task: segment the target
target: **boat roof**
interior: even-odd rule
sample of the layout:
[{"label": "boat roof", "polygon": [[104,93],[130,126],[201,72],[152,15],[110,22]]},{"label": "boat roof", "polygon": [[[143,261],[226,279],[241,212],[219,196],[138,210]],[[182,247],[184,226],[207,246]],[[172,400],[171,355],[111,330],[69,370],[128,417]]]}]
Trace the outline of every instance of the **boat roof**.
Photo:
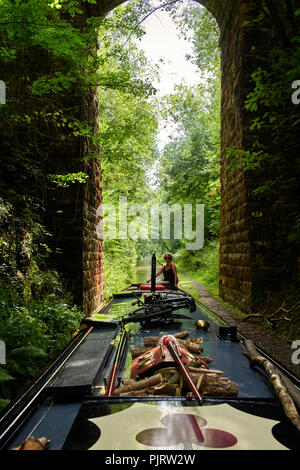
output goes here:
[{"label": "boat roof", "polygon": [[[126,429],[136,423],[132,435],[138,436],[146,429],[160,428],[170,422],[172,413],[180,414],[185,424],[186,416],[194,416],[198,423],[200,419],[218,426],[231,435],[238,435],[238,441],[233,448],[244,446],[255,449],[275,448],[296,448],[299,436],[286,419],[271,388],[266,374],[258,368],[249,366],[249,361],[243,354],[244,348],[241,342],[242,338],[239,334],[236,341],[229,341],[219,338],[219,327],[225,323],[198,301],[194,313],[186,309],[179,310],[186,318],[154,323],[148,328],[141,327],[140,323],[130,323],[126,326],[131,332],[127,355],[119,375],[129,377],[131,364],[130,346],[142,347],[145,336],[161,336],[188,330],[192,338],[203,338],[204,355],[213,358],[212,368],[224,371],[225,376],[238,384],[239,390],[238,397],[221,398],[210,397],[204,398],[204,406],[200,408],[194,398],[178,397],[107,397],[100,394],[106,384],[112,366],[114,349],[113,341],[120,335],[120,319],[130,313],[136,308],[133,304],[147,294],[136,285],[132,285],[112,299],[102,310],[83,321],[83,328],[62,354],[45,378],[38,397],[30,396],[31,403],[22,415],[22,426],[18,426],[19,415],[13,405],[0,419],[0,441],[3,448],[14,448],[31,436],[39,437],[44,436],[51,441],[50,450],[104,448],[111,441],[114,449],[152,449],[148,437],[132,438],[116,436],[113,430],[115,420],[123,418]],[[188,295],[183,291],[164,290],[164,295],[173,298]],[[210,325],[209,330],[197,329],[194,323],[198,320],[207,320]],[[256,430],[258,425],[262,426],[268,438],[264,445]],[[241,429],[235,429],[238,421],[246,432],[248,421],[250,430],[245,437]],[[172,441],[169,447],[182,448],[186,443]],[[199,442],[194,442],[194,448],[202,447]],[[147,419],[149,407],[153,410]],[[21,408],[20,400],[17,409]]]}]

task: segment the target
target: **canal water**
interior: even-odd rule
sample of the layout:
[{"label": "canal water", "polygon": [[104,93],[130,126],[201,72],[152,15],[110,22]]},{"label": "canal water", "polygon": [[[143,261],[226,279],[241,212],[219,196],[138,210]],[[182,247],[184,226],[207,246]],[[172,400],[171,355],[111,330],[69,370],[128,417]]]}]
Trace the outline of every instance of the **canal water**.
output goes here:
[{"label": "canal water", "polygon": [[[143,283],[150,279],[151,277],[151,256],[147,257],[146,257],[141,260],[140,261],[136,267],[136,282],[139,283]],[[159,269],[159,263],[157,263],[157,272]]]}]

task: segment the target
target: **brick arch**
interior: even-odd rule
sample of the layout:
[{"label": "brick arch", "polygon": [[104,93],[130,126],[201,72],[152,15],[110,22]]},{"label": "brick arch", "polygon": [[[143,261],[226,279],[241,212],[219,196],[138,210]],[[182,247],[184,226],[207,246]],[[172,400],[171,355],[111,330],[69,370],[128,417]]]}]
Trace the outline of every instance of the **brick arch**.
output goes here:
[{"label": "brick arch", "polygon": [[[250,0],[194,0],[207,8],[215,17],[220,27],[220,44],[222,52],[221,129],[221,216],[220,257],[220,296],[245,311],[251,310],[256,296],[264,287],[266,272],[272,283],[274,271],[268,259],[269,240],[265,240],[261,233],[261,228],[251,215],[255,207],[251,190],[251,181],[242,170],[232,171],[229,167],[226,156],[226,148],[237,147],[245,150],[251,149],[252,143],[249,133],[249,118],[244,108],[244,101],[250,89],[251,74],[258,66],[256,55],[267,47],[263,37],[263,33],[254,26],[243,27],[244,21],[252,19],[255,12],[254,3]],[[82,195],[83,252],[82,263],[82,278],[83,306],[86,314],[97,311],[103,299],[104,286],[103,243],[98,240],[95,233],[95,227],[98,221],[96,209],[101,201],[101,172],[97,162],[93,161],[85,164],[85,170],[90,176]],[[104,15],[127,0],[105,0],[88,6],[88,16]],[[90,91],[83,99],[83,116],[87,109],[89,113],[88,120],[93,115],[96,123],[98,111],[96,92]],[[264,219],[264,229],[269,223]],[[89,151],[87,142],[85,152]]]}]

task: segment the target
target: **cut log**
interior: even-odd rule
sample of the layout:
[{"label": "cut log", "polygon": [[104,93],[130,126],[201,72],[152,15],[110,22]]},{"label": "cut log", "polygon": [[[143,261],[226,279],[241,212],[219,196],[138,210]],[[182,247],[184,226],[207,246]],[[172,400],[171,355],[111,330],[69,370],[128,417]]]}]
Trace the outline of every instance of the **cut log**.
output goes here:
[{"label": "cut log", "polygon": [[152,349],[151,347],[131,347],[132,360],[146,353]]},{"label": "cut log", "polygon": [[178,333],[174,335],[175,338],[180,339],[184,339],[188,337],[190,333],[190,331],[186,331],[184,332]]},{"label": "cut log", "polygon": [[197,382],[196,387],[198,391],[200,390],[201,386],[204,376],[203,374],[199,374],[199,378]]},{"label": "cut log", "polygon": [[198,344],[192,343],[191,341],[187,340],[179,340],[179,344],[190,352],[192,353],[199,354],[203,352],[203,348],[200,343]]},{"label": "cut log", "polygon": [[[238,385],[234,382],[227,378],[214,374],[202,374],[202,378],[201,385],[199,390],[202,396],[238,396]],[[190,376],[194,384],[197,386],[199,379],[199,374],[190,373]]]},{"label": "cut log", "polygon": [[208,374],[204,376],[201,386],[201,392],[203,396],[238,396],[238,385],[234,382],[227,378]]},{"label": "cut log", "polygon": [[[145,347],[148,346],[154,347],[157,346],[158,343],[161,338],[162,337],[156,336],[150,336],[144,338],[144,343]],[[182,332],[172,335],[173,336],[177,339],[179,340],[179,339],[183,340],[187,338],[189,336],[190,332],[191,331],[186,331]]]},{"label": "cut log", "polygon": [[159,372],[162,375],[164,382],[168,382],[172,384],[179,384],[181,375],[179,369],[175,367],[167,367],[169,368],[160,369]]},{"label": "cut log", "polygon": [[281,378],[283,383],[287,389],[295,404],[298,410],[298,414],[300,411],[300,392],[299,390],[290,379],[286,377],[281,373],[280,372],[280,376]]},{"label": "cut log", "polygon": [[[203,365],[207,365],[214,361],[213,360],[212,358],[211,358],[199,355],[197,355],[197,360],[191,361],[188,365],[196,368],[200,368]],[[195,358],[196,360],[196,357]]]},{"label": "cut log", "polygon": [[297,409],[293,400],[282,380],[281,375],[278,369],[267,359],[263,356],[259,355],[254,344],[252,340],[245,340],[244,343],[246,350],[243,354],[250,360],[251,365],[256,365],[264,369],[270,378],[270,382],[274,389],[276,394],[282,405],[284,411],[286,415],[300,432],[300,417],[298,413]]},{"label": "cut log", "polygon": [[153,388],[154,395],[163,396],[176,396],[176,394],[178,386],[177,384],[173,384],[166,382]]},{"label": "cut log", "polygon": [[196,339],[188,339],[188,341],[192,342],[190,343],[198,344],[203,343],[203,338],[200,338]]},{"label": "cut log", "polygon": [[122,378],[122,382],[123,386],[127,386],[133,383],[136,383],[136,380],[128,378],[124,378],[123,380]]},{"label": "cut log", "polygon": [[218,370],[210,369],[198,368],[192,367],[188,365],[187,367],[188,369],[191,373],[204,374],[212,374],[220,376],[224,375],[223,374],[223,372]]},{"label": "cut log", "polygon": [[139,396],[176,396],[178,392],[178,386],[175,384],[164,383],[157,386],[152,387],[139,390],[135,390],[126,392],[120,394],[120,397]]},{"label": "cut log", "polygon": [[145,380],[135,381],[135,382],[120,388],[114,390],[113,394],[114,396],[125,393],[144,389],[149,388],[158,384],[162,382],[162,378],[161,374],[157,374],[157,375],[144,379]]},{"label": "cut log", "polygon": [[[178,344],[186,349],[190,352],[195,354],[199,354],[203,352],[203,348],[200,343],[198,344],[193,343],[187,339],[178,339]],[[145,337],[144,340],[144,344],[145,348],[149,348],[148,350],[153,348],[157,346],[160,339],[160,337]]]},{"label": "cut log", "polygon": [[160,337],[146,337],[143,339],[145,348],[152,348],[156,347],[160,339]]}]

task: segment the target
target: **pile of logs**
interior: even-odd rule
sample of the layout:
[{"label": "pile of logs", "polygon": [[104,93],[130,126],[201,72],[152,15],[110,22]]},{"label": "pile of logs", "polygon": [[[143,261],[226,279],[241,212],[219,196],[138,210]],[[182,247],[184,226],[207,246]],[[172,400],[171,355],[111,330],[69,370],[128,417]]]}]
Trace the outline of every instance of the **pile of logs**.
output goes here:
[{"label": "pile of logs", "polygon": [[[216,370],[210,369],[206,366],[214,360],[203,355],[202,339],[194,339],[188,338],[190,332],[186,331],[174,335],[177,339],[179,344],[193,354],[193,360],[185,366],[193,382],[202,396],[237,396],[238,392],[238,385],[227,378],[223,376],[223,372]],[[186,385],[181,372],[174,363],[174,367],[169,367],[163,368],[157,371],[153,375],[143,379],[138,378],[134,379],[122,379],[122,386],[114,391],[113,395],[122,397],[131,396],[190,396],[190,392]],[[131,348],[131,353],[133,359],[142,355],[154,348],[159,344],[160,337],[144,337],[144,347],[140,348]],[[151,370],[149,370],[149,375],[151,374]]]}]

